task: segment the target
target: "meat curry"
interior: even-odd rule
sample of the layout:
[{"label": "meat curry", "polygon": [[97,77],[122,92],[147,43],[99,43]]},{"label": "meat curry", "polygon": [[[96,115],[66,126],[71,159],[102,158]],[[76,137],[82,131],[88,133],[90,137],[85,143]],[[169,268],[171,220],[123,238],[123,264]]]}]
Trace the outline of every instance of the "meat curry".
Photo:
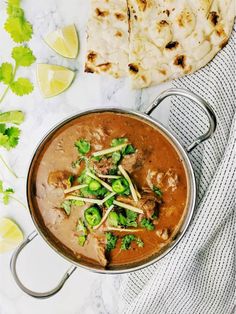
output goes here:
[{"label": "meat curry", "polygon": [[184,217],[188,194],[186,173],[182,160],[171,142],[154,126],[133,115],[109,112],[88,114],[74,119],[56,131],[42,149],[33,168],[31,187],[32,206],[39,216],[46,232],[72,256],[74,260],[84,261],[107,268],[141,262],[166,248],[176,235],[182,223]]}]

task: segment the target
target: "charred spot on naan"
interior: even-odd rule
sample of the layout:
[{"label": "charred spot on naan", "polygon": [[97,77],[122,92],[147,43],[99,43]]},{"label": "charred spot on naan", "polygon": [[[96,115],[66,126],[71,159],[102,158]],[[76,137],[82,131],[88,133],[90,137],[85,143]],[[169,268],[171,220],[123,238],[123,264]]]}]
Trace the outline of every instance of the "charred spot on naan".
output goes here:
[{"label": "charred spot on naan", "polygon": [[127,17],[123,14],[121,13],[116,13],[114,14],[116,18],[116,19],[122,21],[126,20]]},{"label": "charred spot on naan", "polygon": [[147,0],[136,0],[138,5],[139,10],[144,12],[146,10],[148,3],[147,5]]},{"label": "charred spot on naan", "polygon": [[93,51],[92,51],[88,53],[87,58],[88,61],[94,63],[97,57],[97,53]]},{"label": "charred spot on naan", "polygon": [[109,11],[103,11],[98,8],[97,9],[96,7],[95,12],[98,17],[105,17],[109,15]]},{"label": "charred spot on naan", "polygon": [[174,60],[174,65],[182,67],[184,69],[186,66],[186,56],[184,55],[177,55]]},{"label": "charred spot on naan", "polygon": [[139,72],[139,68],[137,64],[131,63],[127,66],[129,67],[129,72],[134,75],[135,75]]},{"label": "charred spot on naan", "polygon": [[120,31],[116,31],[115,36],[118,37],[122,37],[123,35],[124,34]]},{"label": "charred spot on naan", "polygon": [[218,24],[219,16],[216,11],[211,11],[213,12],[210,12],[208,17],[211,22],[213,25],[217,25]]},{"label": "charred spot on naan", "polygon": [[107,72],[111,69],[112,65],[110,62],[108,62],[101,64],[97,65],[97,66],[101,71],[106,72]]},{"label": "charred spot on naan", "polygon": [[89,73],[94,73],[95,72],[94,69],[92,69],[86,62],[84,72]]},{"label": "charred spot on naan", "polygon": [[174,49],[178,47],[179,43],[176,41],[171,41],[164,47],[167,49],[173,50]]},{"label": "charred spot on naan", "polygon": [[180,27],[186,27],[193,22],[193,16],[192,12],[189,11],[185,9],[186,10],[183,10],[180,14],[177,19],[177,22]]}]

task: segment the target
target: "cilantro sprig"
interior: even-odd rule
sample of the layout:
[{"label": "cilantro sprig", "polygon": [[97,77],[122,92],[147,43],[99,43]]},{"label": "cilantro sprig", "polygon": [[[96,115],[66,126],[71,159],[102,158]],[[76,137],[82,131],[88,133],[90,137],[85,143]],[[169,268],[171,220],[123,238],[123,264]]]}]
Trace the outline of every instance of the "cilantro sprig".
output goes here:
[{"label": "cilantro sprig", "polygon": [[0,102],[2,102],[5,96],[9,89],[18,96],[22,96],[31,93],[33,90],[33,85],[29,79],[25,78],[21,78],[21,77],[16,79],[16,73],[19,67],[27,67],[33,64],[36,59],[31,49],[27,47],[23,46],[17,46],[12,49],[12,53],[11,55],[15,62],[14,66],[11,63],[5,62],[0,65],[0,82],[7,86],[4,92],[0,98]]},{"label": "cilantro sprig", "polygon": [[20,43],[29,41],[31,38],[33,33],[33,29],[31,24],[25,17],[24,11],[21,7],[20,4],[20,0],[8,0],[7,3],[7,11],[8,17],[6,21],[4,26],[5,30],[9,33],[11,37],[16,43]]},{"label": "cilantro sprig", "polygon": [[10,201],[10,199],[12,199],[16,201],[24,207],[26,208],[26,207],[23,202],[20,201],[20,200],[13,196],[15,192],[14,189],[10,188],[8,188],[4,189],[3,184],[3,182],[4,181],[0,180],[0,194],[2,197],[2,201],[4,205],[8,205]]}]

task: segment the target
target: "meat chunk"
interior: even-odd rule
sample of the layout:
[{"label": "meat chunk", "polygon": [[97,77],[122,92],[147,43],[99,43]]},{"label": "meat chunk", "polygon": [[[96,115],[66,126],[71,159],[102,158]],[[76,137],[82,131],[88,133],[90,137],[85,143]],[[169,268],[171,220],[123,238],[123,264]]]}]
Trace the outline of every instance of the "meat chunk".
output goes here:
[{"label": "meat chunk", "polygon": [[150,153],[148,150],[140,151],[142,150],[136,150],[136,152],[132,154],[124,156],[124,157],[121,163],[124,169],[130,173],[141,168],[143,168],[142,167]]},{"label": "meat chunk", "polygon": [[170,230],[166,228],[165,228],[162,230],[158,229],[156,232],[157,236],[161,238],[165,241],[168,240],[168,239],[170,235]]},{"label": "meat chunk", "polygon": [[56,188],[60,188],[65,189],[69,187],[70,185],[68,178],[70,177],[71,173],[70,173],[67,171],[53,171],[55,172],[50,172],[48,178],[48,184]]},{"label": "meat chunk", "polygon": [[105,237],[103,236],[99,236],[95,234],[89,234],[88,239],[88,241],[90,245],[93,249],[93,255],[95,260],[98,261],[99,264],[104,267],[106,266],[108,262],[105,255]]},{"label": "meat chunk", "polygon": [[149,219],[153,219],[154,215],[157,215],[158,213],[160,200],[156,197],[154,193],[147,193],[143,192],[145,193],[141,193],[141,198],[136,204],[133,199],[129,197],[119,196],[118,195],[117,200],[121,202],[126,203],[139,208],[143,210],[145,214],[140,216],[141,220],[143,217],[144,216],[148,218]]},{"label": "meat chunk", "polygon": [[91,165],[97,173],[105,175],[109,174],[109,172],[113,167],[113,163],[111,158],[105,158],[107,157],[103,158],[100,161],[94,160],[91,161]]},{"label": "meat chunk", "polygon": [[173,169],[169,168],[167,172],[159,172],[156,177],[157,185],[157,186],[161,188],[165,191],[169,189],[170,189],[173,191],[175,191],[177,189],[178,181],[179,181],[177,173],[175,173]]}]

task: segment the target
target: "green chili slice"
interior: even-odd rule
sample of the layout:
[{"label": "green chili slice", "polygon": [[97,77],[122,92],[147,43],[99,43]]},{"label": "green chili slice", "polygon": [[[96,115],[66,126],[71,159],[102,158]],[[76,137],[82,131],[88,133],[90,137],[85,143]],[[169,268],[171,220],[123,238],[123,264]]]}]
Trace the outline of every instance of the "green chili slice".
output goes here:
[{"label": "green chili slice", "polygon": [[95,206],[93,206],[86,209],[84,216],[85,214],[85,219],[88,224],[89,225],[93,227],[94,226],[98,225],[100,222],[102,218],[101,215],[99,208]]}]

